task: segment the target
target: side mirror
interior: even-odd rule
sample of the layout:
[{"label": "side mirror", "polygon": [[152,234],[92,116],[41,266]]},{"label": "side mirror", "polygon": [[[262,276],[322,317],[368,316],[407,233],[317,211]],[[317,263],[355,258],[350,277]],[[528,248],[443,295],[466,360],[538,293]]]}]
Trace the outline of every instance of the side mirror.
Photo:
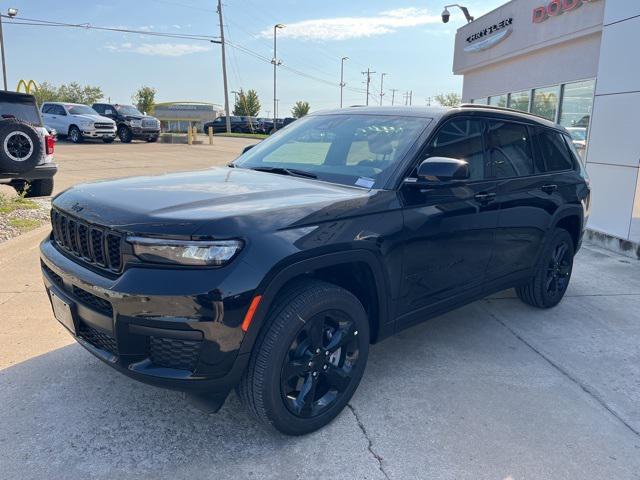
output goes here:
[{"label": "side mirror", "polygon": [[258,144],[251,144],[253,145],[248,145],[243,148],[242,153],[243,154],[245,153],[257,145]]},{"label": "side mirror", "polygon": [[414,179],[407,179],[406,183],[413,183],[419,185],[427,183],[435,185],[441,183],[468,180],[470,176],[469,166],[467,162],[462,160],[444,157],[431,157],[422,161],[417,170],[417,181]]}]

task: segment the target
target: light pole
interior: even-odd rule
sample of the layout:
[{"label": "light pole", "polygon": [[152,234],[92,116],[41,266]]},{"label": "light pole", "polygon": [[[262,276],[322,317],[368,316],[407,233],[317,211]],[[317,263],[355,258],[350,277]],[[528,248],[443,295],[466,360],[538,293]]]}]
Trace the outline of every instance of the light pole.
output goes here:
[{"label": "light pole", "polygon": [[[6,68],[6,64],[4,42],[2,26],[2,16],[0,13],[0,50],[2,61],[2,69],[4,86],[4,90],[7,91],[8,89]],[[18,10],[14,8],[9,8],[7,14],[8,18],[14,18],[18,14]]]},{"label": "light pole", "polygon": [[344,75],[344,62],[350,58],[348,57],[342,57],[341,62],[340,86],[340,108],[343,108],[343,89],[346,84],[345,83],[343,79]]},{"label": "light pole", "polygon": [[225,38],[224,40],[224,26],[223,19],[222,4],[221,0],[217,0],[217,12],[219,17],[220,37],[220,41],[210,41],[213,43],[219,43],[221,46],[221,55],[223,75],[224,96],[226,120],[226,132],[231,133],[230,113],[228,91],[228,85],[226,67]]},{"label": "light pole", "polygon": [[273,53],[274,55],[272,60],[273,66],[273,93],[274,115],[274,122],[273,131],[277,130],[277,66],[281,64],[277,57],[277,30],[286,27],[282,24],[274,24],[274,40]]}]

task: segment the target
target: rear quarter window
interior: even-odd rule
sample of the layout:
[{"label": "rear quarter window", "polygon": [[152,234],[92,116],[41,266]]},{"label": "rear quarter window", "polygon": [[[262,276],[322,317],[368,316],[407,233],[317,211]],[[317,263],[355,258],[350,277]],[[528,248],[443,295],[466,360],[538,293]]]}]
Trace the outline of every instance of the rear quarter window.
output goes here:
[{"label": "rear quarter window", "polygon": [[546,172],[552,172],[570,170],[575,168],[574,161],[562,134],[554,130],[543,128],[539,128],[535,134],[540,154],[542,158]]}]

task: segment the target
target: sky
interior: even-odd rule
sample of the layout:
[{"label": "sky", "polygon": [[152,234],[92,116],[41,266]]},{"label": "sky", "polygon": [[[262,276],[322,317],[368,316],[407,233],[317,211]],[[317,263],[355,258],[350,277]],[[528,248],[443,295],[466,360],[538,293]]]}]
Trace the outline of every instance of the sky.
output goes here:
[{"label": "sky", "polygon": [[[339,107],[340,58],[346,55],[344,105],[364,104],[366,99],[363,70],[372,69],[370,105],[379,103],[381,73],[385,72],[382,104],[391,104],[392,89],[397,89],[395,101],[403,103],[403,93],[413,90],[413,105],[426,105],[428,98],[440,93],[461,91],[462,78],[451,73],[456,29],[466,22],[459,11],[452,9],[451,22],[443,25],[440,15],[445,2],[440,0],[402,1],[361,0],[226,0],[223,5],[227,54],[229,90],[256,89],[262,104],[261,115],[273,115],[273,68],[269,61],[273,56],[273,24],[282,23],[286,27],[278,31],[278,57],[284,65],[278,69],[279,116],[287,116],[293,104],[299,100],[309,101],[312,110]],[[4,31],[9,87],[14,89],[20,79],[57,84],[75,81],[101,87],[107,100],[130,104],[132,95],[140,86],[147,85],[157,89],[156,101],[199,101],[224,104],[220,46],[209,42],[72,28],[14,25],[4,19]],[[0,0],[3,14],[8,6],[18,8],[18,19],[32,19],[178,34],[219,35],[216,0],[63,0]],[[469,0],[464,3],[476,18],[502,4],[505,0]]]}]

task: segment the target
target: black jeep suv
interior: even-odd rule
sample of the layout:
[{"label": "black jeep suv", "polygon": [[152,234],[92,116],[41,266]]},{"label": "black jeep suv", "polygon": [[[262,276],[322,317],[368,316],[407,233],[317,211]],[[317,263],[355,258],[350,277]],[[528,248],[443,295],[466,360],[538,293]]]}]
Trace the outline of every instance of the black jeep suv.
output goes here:
[{"label": "black jeep suv", "polygon": [[130,105],[126,105],[102,103],[94,103],[91,107],[101,115],[110,118],[116,122],[117,128],[117,135],[121,142],[125,143],[129,143],[134,139],[138,139],[145,140],[149,142],[156,142],[160,134],[160,121],[156,118],[141,112],[135,107]]},{"label": "black jeep suv", "polygon": [[524,303],[541,308],[553,307],[563,298],[571,275],[574,255],[580,246],[589,207],[590,186],[568,133],[561,127],[532,115],[491,107],[467,106],[453,109],[395,108],[352,108],[309,115],[245,152],[228,167],[196,172],[126,179],[75,186],[54,199],[52,214],[53,233],[40,245],[44,280],[56,316],[85,348],[121,373],[150,384],[181,390],[215,410],[235,386],[244,404],[260,420],[287,434],[304,434],[327,424],[346,406],[364,372],[369,346],[403,329],[500,290],[513,286]]}]

